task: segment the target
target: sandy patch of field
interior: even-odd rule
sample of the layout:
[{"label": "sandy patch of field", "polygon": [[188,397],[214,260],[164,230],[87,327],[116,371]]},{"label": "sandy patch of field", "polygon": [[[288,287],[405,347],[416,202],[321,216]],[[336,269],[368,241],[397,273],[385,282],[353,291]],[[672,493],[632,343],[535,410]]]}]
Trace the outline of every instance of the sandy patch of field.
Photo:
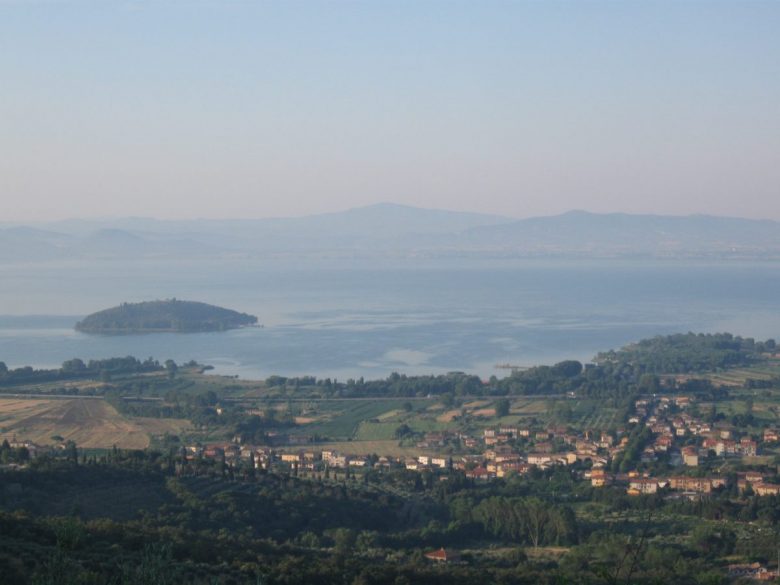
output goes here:
[{"label": "sandy patch of field", "polygon": [[493,417],[497,414],[495,408],[480,408],[482,409],[475,410],[471,413],[473,416],[482,417]]},{"label": "sandy patch of field", "polygon": [[21,412],[28,411],[33,411],[43,403],[50,402],[47,400],[36,400],[14,399],[0,399],[0,422],[17,415]]},{"label": "sandy patch of field", "polygon": [[303,425],[312,423],[318,420],[319,419],[315,417],[297,416],[294,419],[295,424]]},{"label": "sandy patch of field", "polygon": [[470,409],[478,409],[487,406],[491,402],[488,400],[475,400],[464,404],[464,407]]},{"label": "sandy patch of field", "polygon": [[454,410],[447,411],[440,415],[436,417],[436,421],[446,423],[451,422],[457,417],[461,415],[461,409],[452,409]]},{"label": "sandy patch of field", "polygon": [[79,447],[92,448],[106,448],[116,445],[121,448],[145,448],[150,444],[150,436],[167,432],[178,433],[190,426],[187,420],[155,419],[144,418],[127,419],[119,414],[111,405],[102,400],[83,399],[61,400],[20,400],[0,399],[0,440],[15,437],[20,440],[29,440],[42,445],[54,443],[53,436],[59,436],[66,440],[73,440]]},{"label": "sandy patch of field", "polygon": [[384,413],[376,418],[380,421],[385,421],[389,419],[393,418],[405,412],[399,409],[395,409]]}]

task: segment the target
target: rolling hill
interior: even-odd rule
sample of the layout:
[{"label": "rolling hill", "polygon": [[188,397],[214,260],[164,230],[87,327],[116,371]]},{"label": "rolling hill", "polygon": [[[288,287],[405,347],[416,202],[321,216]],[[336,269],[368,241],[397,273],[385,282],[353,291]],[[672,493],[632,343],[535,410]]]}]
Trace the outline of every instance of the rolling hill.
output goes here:
[{"label": "rolling hill", "polygon": [[0,229],[0,262],[127,258],[172,258],[345,257],[407,257],[411,256],[526,257],[560,256],[618,257],[622,256],[780,258],[780,222],[700,215],[682,216],[603,214],[575,211],[554,216],[514,219],[500,216],[427,209],[384,203],[340,212],[292,218],[166,221],[142,218],[128,218],[113,220],[73,220],[30,226],[14,226]]},{"label": "rolling hill", "polygon": [[258,317],[204,303],[172,299],[168,300],[136,303],[124,303],[118,306],[91,314],[76,324],[75,328],[79,331],[87,333],[112,334],[117,333],[186,332],[221,331],[256,324]]}]

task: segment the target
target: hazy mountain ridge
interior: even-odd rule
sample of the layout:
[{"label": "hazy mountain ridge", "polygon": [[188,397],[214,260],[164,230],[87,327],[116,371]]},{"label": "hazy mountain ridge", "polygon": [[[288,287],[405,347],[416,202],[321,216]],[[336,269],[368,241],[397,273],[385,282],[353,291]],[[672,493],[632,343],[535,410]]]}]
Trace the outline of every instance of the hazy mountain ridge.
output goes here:
[{"label": "hazy mountain ridge", "polygon": [[315,256],[326,254],[333,256],[373,255],[478,256],[584,256],[604,257],[627,256],[724,256],[780,258],[780,223],[770,220],[757,220],[701,215],[682,216],[603,214],[575,211],[553,216],[516,219],[493,215],[425,209],[392,204],[379,204],[340,212],[293,218],[215,220],[160,220],[145,218],[123,218],[112,220],[73,220],[0,228],[0,260],[5,262],[65,259],[140,257],[188,257],[292,255]]},{"label": "hazy mountain ridge", "polygon": [[780,249],[780,223],[769,220],[755,220],[702,215],[678,216],[614,214],[596,214],[580,211],[574,211],[555,216],[532,218],[496,226],[489,230],[477,227],[465,234],[466,239],[475,245],[488,247],[493,246],[521,250],[555,253],[594,253],[602,255],[640,254],[644,255],[750,253],[777,253]]}]

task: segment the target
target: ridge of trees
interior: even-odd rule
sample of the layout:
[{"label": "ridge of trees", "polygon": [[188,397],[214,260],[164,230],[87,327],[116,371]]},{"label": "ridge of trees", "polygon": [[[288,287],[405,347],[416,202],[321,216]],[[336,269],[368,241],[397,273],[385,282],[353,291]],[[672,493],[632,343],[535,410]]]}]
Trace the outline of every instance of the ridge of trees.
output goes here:
[{"label": "ridge of trees", "polygon": [[200,302],[178,300],[174,298],[169,300],[148,301],[137,303],[126,303],[91,314],[76,324],[75,328],[80,331],[90,333],[123,333],[163,331],[184,332],[221,331],[257,323],[257,317],[252,315]]}]

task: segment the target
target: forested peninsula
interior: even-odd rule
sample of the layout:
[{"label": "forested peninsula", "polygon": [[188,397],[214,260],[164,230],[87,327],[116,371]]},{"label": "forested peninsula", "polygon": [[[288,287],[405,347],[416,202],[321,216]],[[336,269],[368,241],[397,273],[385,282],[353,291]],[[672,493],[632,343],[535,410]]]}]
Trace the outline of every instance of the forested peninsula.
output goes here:
[{"label": "forested peninsula", "polygon": [[76,330],[87,333],[104,334],[122,334],[164,332],[195,332],[222,331],[257,324],[257,317],[252,315],[200,302],[170,299],[135,303],[123,303],[119,306],[100,311],[87,316],[76,324]]}]

